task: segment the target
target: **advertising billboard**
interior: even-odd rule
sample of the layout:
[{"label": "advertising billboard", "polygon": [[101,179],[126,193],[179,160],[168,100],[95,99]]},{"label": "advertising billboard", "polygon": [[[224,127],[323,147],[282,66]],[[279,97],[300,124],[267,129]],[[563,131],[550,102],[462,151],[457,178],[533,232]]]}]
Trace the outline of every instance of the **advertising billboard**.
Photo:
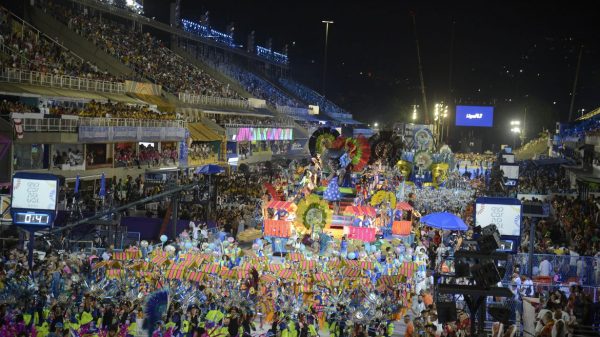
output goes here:
[{"label": "advertising billboard", "polygon": [[456,126],[481,127],[493,127],[494,106],[478,106],[456,105]]}]

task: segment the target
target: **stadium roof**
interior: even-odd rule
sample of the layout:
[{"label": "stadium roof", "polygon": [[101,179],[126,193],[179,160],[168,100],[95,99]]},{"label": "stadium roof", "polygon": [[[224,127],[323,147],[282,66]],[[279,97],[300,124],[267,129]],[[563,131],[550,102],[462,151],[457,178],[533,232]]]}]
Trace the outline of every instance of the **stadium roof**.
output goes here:
[{"label": "stadium roof", "polygon": [[335,120],[340,122],[344,124],[357,125],[362,124],[362,123],[355,120],[346,118],[338,117],[334,117]]},{"label": "stadium roof", "polygon": [[126,95],[124,94],[117,94],[71,90],[58,88],[29,85],[9,83],[0,83],[0,92],[9,95],[14,95],[18,96],[23,95],[34,95],[46,97],[53,97],[57,98],[61,97],[75,99],[84,99],[100,101],[105,101],[110,100],[114,102],[119,102],[135,104],[148,104],[148,103]]},{"label": "stadium roof", "polygon": [[205,141],[203,142],[212,141],[220,141],[224,138],[218,134],[202,123],[188,123],[188,128],[190,133],[190,137],[191,137],[193,141]]},{"label": "stadium roof", "polygon": [[577,121],[581,121],[589,119],[596,116],[596,115],[600,114],[600,107],[599,107],[578,118]]}]

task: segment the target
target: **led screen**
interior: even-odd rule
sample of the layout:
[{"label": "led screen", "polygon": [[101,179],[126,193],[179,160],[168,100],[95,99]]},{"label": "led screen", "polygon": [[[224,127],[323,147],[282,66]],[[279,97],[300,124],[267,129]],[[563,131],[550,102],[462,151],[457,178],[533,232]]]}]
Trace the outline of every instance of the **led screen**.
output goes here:
[{"label": "led screen", "polygon": [[457,105],[456,108],[456,126],[484,127],[493,127],[493,119],[494,107],[490,106],[469,106]]},{"label": "led screen", "polygon": [[476,225],[478,226],[485,227],[491,224],[495,224],[497,227],[500,235],[515,236],[520,236],[521,218],[521,205],[493,204],[488,204],[476,203]]},{"label": "led screen", "polygon": [[56,210],[57,200],[57,180],[51,180],[27,179],[21,178],[14,178],[13,181],[12,208],[15,209],[38,210]]}]

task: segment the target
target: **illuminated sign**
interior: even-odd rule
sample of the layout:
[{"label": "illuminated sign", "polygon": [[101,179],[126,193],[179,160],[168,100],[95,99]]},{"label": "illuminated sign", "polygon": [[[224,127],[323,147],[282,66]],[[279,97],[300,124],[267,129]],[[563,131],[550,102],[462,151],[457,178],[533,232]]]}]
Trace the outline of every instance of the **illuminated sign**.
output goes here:
[{"label": "illuminated sign", "polygon": [[457,105],[456,108],[456,126],[486,127],[493,127],[493,119],[494,107],[490,106],[473,106]]},{"label": "illuminated sign", "polygon": [[59,180],[57,176],[49,174],[18,172],[13,177],[12,183],[11,212],[13,223],[31,230],[35,230],[40,227],[48,227],[52,225],[57,212]]}]

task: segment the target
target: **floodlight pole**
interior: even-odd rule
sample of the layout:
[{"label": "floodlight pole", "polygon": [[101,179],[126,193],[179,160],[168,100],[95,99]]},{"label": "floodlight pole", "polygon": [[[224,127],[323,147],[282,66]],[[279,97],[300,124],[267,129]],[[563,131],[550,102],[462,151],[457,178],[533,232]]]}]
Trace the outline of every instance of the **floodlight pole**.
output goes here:
[{"label": "floodlight pole", "polygon": [[415,39],[416,47],[418,62],[418,67],[420,79],[421,92],[422,96],[423,106],[425,114],[425,123],[429,125],[429,117],[430,119],[428,108],[425,88],[425,84],[424,80],[422,63],[421,58],[420,47],[419,43],[417,30],[416,15],[415,13],[411,13],[413,23]]},{"label": "floodlight pole", "polygon": [[325,40],[324,53],[323,68],[322,89],[322,95],[326,97],[326,84],[327,62],[328,42],[328,38],[329,24],[333,24],[334,22],[330,20],[324,20],[321,22],[325,24]]}]

